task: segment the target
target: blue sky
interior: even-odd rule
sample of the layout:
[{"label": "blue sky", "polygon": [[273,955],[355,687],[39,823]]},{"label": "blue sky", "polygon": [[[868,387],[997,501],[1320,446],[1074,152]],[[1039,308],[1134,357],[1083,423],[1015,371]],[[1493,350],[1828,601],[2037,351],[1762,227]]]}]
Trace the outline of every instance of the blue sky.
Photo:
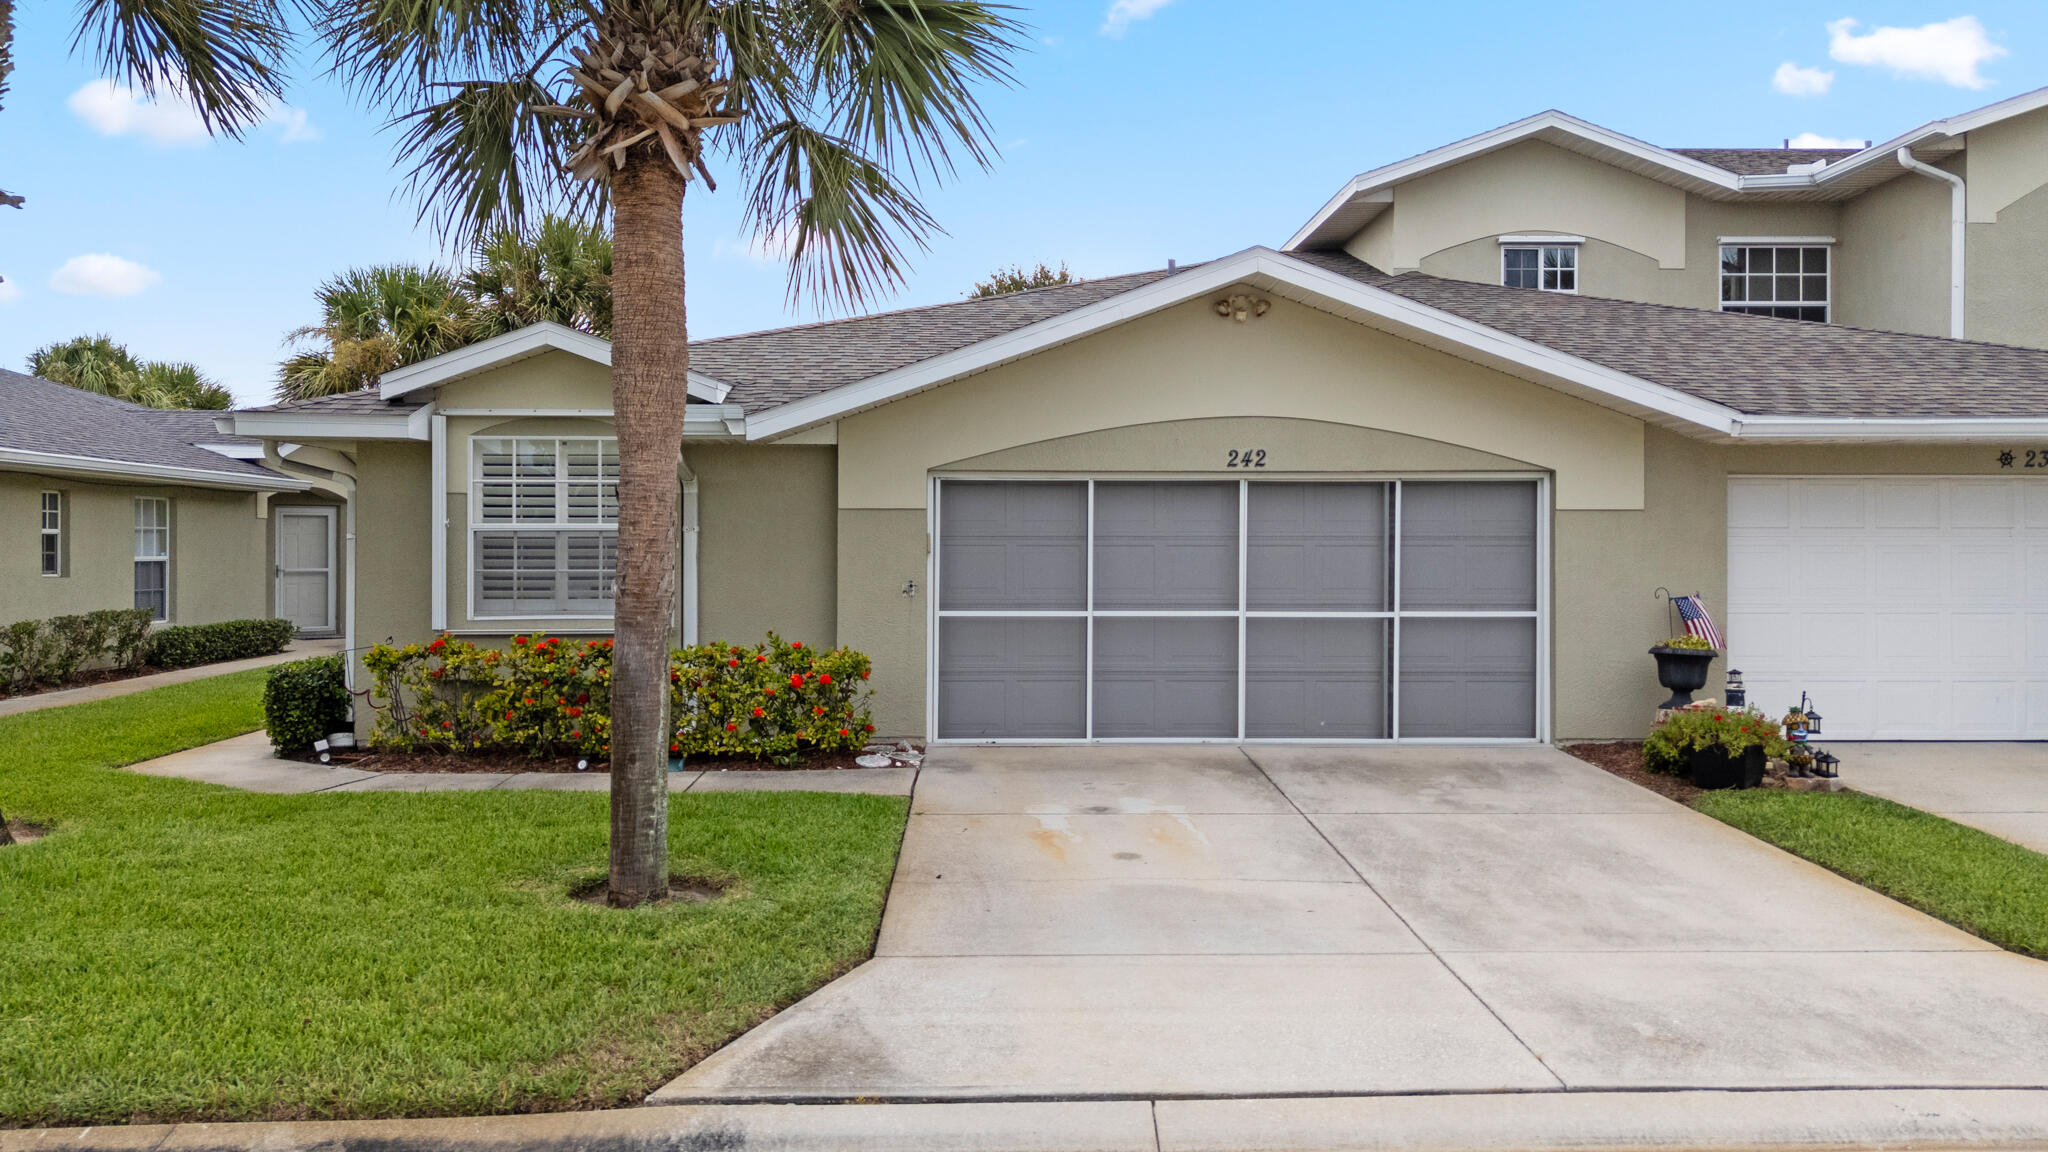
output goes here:
[{"label": "blue sky", "polygon": [[[1920,3],[1525,4],[1224,3],[1219,0],[1078,0],[1022,6],[1035,40],[1017,65],[1018,87],[985,94],[1003,154],[993,171],[966,173],[927,196],[946,232],[918,259],[910,283],[881,308],[955,300],[994,266],[1045,260],[1097,277],[1283,241],[1351,175],[1552,106],[1665,146],[1767,146],[1807,133],[1840,139],[1885,138],[1914,125],[2048,84],[2048,5],[2012,3],[1941,7]],[[104,330],[143,357],[194,361],[250,403],[265,400],[286,332],[314,319],[312,289],[348,265],[447,258],[431,227],[417,225],[379,118],[311,69],[301,71],[276,119],[241,144],[192,138],[178,108],[137,108],[68,49],[72,4],[18,5],[17,71],[0,120],[0,187],[29,196],[27,210],[0,212],[0,366],[17,369],[38,344]],[[738,195],[693,187],[685,217],[692,335],[722,335],[815,318],[811,308],[788,303],[783,272],[740,235]]]}]

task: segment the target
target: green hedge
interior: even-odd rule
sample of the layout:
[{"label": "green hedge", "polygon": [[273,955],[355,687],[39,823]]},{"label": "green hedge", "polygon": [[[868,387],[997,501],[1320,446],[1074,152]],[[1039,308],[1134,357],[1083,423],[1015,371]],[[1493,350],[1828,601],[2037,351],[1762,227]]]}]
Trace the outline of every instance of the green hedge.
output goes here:
[{"label": "green hedge", "polygon": [[316,740],[350,728],[351,697],[346,684],[345,664],[339,654],[285,663],[270,670],[264,689],[265,724],[274,749],[281,755],[308,752]]},{"label": "green hedge", "polygon": [[296,627],[290,620],[273,618],[237,620],[201,625],[164,627],[153,632],[148,639],[146,663],[168,669],[269,655],[280,651],[295,637]]},{"label": "green hedge", "polygon": [[148,609],[110,609],[43,620],[23,620],[0,628],[0,690],[60,685],[74,678],[80,670],[100,660],[117,667],[135,667],[143,661],[151,621]]}]

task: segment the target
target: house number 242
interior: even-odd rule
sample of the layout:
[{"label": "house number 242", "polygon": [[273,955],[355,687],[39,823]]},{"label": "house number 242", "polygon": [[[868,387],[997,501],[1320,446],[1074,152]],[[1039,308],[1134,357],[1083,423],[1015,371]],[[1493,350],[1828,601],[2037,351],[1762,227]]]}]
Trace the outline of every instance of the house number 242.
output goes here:
[{"label": "house number 242", "polygon": [[1233,449],[1228,451],[1226,468],[1262,468],[1266,466],[1266,449],[1247,449],[1241,450]]}]

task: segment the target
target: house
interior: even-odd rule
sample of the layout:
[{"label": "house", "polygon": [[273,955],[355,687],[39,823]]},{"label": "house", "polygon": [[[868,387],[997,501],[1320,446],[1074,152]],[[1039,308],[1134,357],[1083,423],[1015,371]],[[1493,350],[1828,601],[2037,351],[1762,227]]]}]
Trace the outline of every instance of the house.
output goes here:
[{"label": "house", "polygon": [[[1731,662],[1772,710],[1812,694],[1835,737],[2048,737],[2048,583],[2048,366],[2047,298],[2026,270],[2048,255],[2047,89],[1853,153],[1661,149],[1553,112],[1356,178],[1281,249],[1016,294],[696,342],[677,478],[685,516],[675,630],[682,641],[785,636],[869,653],[882,732],[938,740],[1544,740],[1640,736],[1660,693],[1645,649],[1674,630],[1658,591],[1698,592],[1725,612]],[[234,413],[232,431],[262,441],[272,467],[345,504],[349,646],[433,635],[602,634],[609,627],[616,475],[605,342],[540,324],[387,374],[374,391]],[[1954,196],[1968,250],[1952,294],[1948,244]]]},{"label": "house", "polygon": [[310,635],[333,634],[342,573],[334,567],[325,537],[343,507],[305,482],[263,466],[264,444],[218,431],[220,413],[150,409],[18,373],[0,371],[0,522],[11,526],[0,565],[0,623],[116,608],[149,607],[162,622],[191,624],[288,614]]}]

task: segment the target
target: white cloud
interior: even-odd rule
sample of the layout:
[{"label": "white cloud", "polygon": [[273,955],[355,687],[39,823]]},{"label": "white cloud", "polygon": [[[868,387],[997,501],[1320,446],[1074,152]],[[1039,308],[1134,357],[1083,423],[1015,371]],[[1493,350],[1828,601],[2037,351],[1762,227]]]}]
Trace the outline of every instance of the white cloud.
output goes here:
[{"label": "white cloud", "polygon": [[1105,21],[1100,30],[1102,35],[1117,38],[1123,36],[1130,24],[1147,19],[1173,1],[1171,0],[1114,0],[1106,13]]},{"label": "white cloud", "polygon": [[1991,83],[1977,71],[1980,65],[2008,54],[2008,50],[1991,42],[1983,25],[1973,16],[1965,16],[1916,28],[1881,26],[1860,35],[1854,31],[1859,22],[1846,17],[1826,24],[1830,37],[1829,57],[1841,63],[1882,66],[1900,76],[1939,80],[1952,86],[1982,90]]},{"label": "white cloud", "polygon": [[58,268],[50,277],[50,286],[58,292],[69,295],[120,297],[136,295],[159,281],[161,275],[147,266],[107,253],[76,255]]},{"label": "white cloud", "polygon": [[111,136],[137,135],[163,146],[204,144],[208,138],[207,128],[192,106],[170,93],[161,93],[156,100],[148,99],[136,90],[109,80],[96,80],[81,87],[69,97],[67,103],[73,113],[102,135]]},{"label": "white cloud", "polygon": [[1862,149],[1866,145],[1863,139],[1852,139],[1836,138],[1810,132],[1806,132],[1790,138],[1787,146],[1794,149]]},{"label": "white cloud", "polygon": [[1829,90],[1835,77],[1834,72],[1817,68],[1800,66],[1791,61],[1785,61],[1779,65],[1772,79],[1772,87],[1780,93],[1795,96],[1824,96]]},{"label": "white cloud", "polygon": [[746,238],[719,237],[714,240],[713,256],[722,259],[741,260],[761,266],[778,266],[788,264],[793,252],[794,236],[789,230],[772,230],[768,232],[758,232]]},{"label": "white cloud", "polygon": [[16,282],[11,278],[0,277],[0,305],[10,304],[20,299],[23,294],[22,290]]},{"label": "white cloud", "polygon": [[270,113],[269,122],[282,128],[279,138],[282,143],[313,142],[321,139],[322,135],[318,128],[310,123],[308,113],[303,109],[280,105]]}]

